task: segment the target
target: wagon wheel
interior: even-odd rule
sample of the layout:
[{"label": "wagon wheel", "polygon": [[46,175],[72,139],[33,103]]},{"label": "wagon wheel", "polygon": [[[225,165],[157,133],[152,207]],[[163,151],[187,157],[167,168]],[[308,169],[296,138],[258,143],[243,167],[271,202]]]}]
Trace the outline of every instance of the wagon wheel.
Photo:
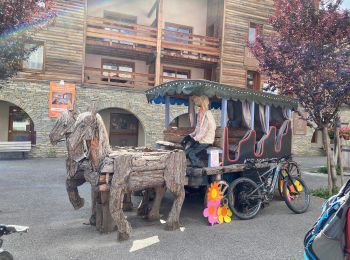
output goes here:
[{"label": "wagon wheel", "polygon": [[[223,195],[222,202],[225,201],[227,201],[227,193],[229,185],[230,184],[223,180],[219,180],[221,181],[215,181],[217,182],[221,192]],[[206,189],[204,200],[204,207],[207,207],[207,200],[208,186]]]}]

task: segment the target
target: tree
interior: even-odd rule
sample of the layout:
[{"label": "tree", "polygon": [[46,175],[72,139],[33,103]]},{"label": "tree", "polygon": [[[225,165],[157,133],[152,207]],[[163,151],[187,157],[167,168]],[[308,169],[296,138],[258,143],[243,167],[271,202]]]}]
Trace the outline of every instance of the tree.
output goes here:
[{"label": "tree", "polygon": [[341,11],[339,7],[342,1],[321,1],[320,6],[309,0],[275,0],[275,12],[269,19],[269,23],[275,31],[269,35],[259,34],[255,42],[249,46],[251,50],[259,62],[260,70],[266,77],[269,88],[278,89],[281,94],[295,96],[307,114],[305,118],[309,125],[322,130],[324,147],[327,154],[327,159],[329,178],[329,190],[334,192],[337,180],[334,163],[331,152],[328,130],[333,124],[342,105],[350,100],[350,19],[348,11]]},{"label": "tree", "polygon": [[4,0],[0,2],[0,80],[13,76],[16,72],[20,70],[22,61],[28,58],[30,53],[36,49],[36,47],[30,48],[25,48],[25,43],[33,42],[32,36],[39,30],[44,27],[52,21],[56,14],[52,9],[53,5],[51,0]]}]

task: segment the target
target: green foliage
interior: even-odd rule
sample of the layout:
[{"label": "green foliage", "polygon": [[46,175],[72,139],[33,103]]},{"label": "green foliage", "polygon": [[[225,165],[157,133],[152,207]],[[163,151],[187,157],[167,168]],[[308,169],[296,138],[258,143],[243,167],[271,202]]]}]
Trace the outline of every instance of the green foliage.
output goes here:
[{"label": "green foliage", "polygon": [[[317,171],[318,173],[327,174],[328,172],[327,166],[323,166],[317,169]],[[336,170],[336,174],[339,175],[340,175],[340,167],[341,166],[337,165]]]},{"label": "green foliage", "polygon": [[323,166],[317,169],[317,171],[318,173],[327,174],[328,172],[327,166]]},{"label": "green foliage", "polygon": [[338,193],[340,188],[339,187],[335,187],[335,191],[334,189],[333,194],[329,194],[328,188],[326,187],[320,187],[322,188],[311,189],[311,195],[314,196],[322,198],[327,199],[334,195]]}]

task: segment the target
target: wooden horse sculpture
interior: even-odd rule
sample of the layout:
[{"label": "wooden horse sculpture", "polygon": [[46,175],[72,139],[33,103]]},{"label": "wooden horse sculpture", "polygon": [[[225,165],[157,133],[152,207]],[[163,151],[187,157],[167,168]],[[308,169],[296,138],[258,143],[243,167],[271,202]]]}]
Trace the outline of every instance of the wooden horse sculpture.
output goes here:
[{"label": "wooden horse sculpture", "polygon": [[175,198],[166,225],[167,230],[174,230],[180,228],[179,217],[185,195],[184,187],[186,168],[186,159],[183,151],[164,151],[146,148],[140,149],[120,149],[112,153],[109,143],[108,135],[102,119],[100,115],[93,111],[80,114],[78,117],[71,135],[71,141],[72,149],[75,149],[81,142],[85,141],[89,147],[92,164],[95,170],[107,163],[112,162],[113,176],[110,191],[110,202],[109,206],[112,216],[116,223],[118,228],[118,240],[126,240],[130,237],[131,227],[126,218],[123,212],[123,197],[129,192],[144,190],[150,188],[155,188],[156,194],[152,208],[148,215],[149,219],[155,219],[159,218],[159,213],[160,203],[167,187],[174,194]]},{"label": "wooden horse sculpture", "polygon": [[[83,142],[77,144],[74,150],[71,147],[73,146],[70,143],[70,136],[77,117],[78,116],[78,112],[75,107],[74,110],[67,110],[62,113],[56,122],[54,126],[49,135],[51,144],[55,145],[59,142],[65,139],[68,154],[68,158],[66,160],[67,177],[66,182],[66,188],[68,195],[70,201],[75,210],[83,207],[84,203],[84,199],[79,196],[78,187],[86,182],[86,175],[92,172],[90,164],[86,157],[85,150]],[[96,192],[93,191],[93,185],[91,190],[92,204],[92,213],[89,221],[91,225],[95,225],[96,219]]]}]

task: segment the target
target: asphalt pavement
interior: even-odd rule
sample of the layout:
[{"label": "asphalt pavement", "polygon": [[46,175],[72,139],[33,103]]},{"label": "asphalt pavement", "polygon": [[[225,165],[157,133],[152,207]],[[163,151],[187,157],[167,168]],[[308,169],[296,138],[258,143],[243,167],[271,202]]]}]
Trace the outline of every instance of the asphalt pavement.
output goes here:
[{"label": "asphalt pavement", "polygon": [[[232,223],[210,226],[202,215],[203,207],[202,196],[194,194],[186,198],[181,214],[182,231],[165,231],[163,222],[166,218],[172,203],[172,195],[168,193],[163,201],[161,211],[163,221],[149,222],[137,216],[135,210],[127,215],[133,229],[130,241],[118,243],[116,231],[109,234],[100,234],[94,227],[85,225],[90,213],[89,184],[84,184],[80,190],[87,203],[83,208],[75,211],[69,203],[65,189],[65,164],[64,159],[29,159],[20,160],[0,161],[0,185],[1,189],[0,210],[0,223],[26,225],[30,227],[29,233],[21,235],[15,234],[3,237],[4,241],[3,247],[14,255],[15,259],[35,260],[48,259],[189,259],[292,259],[303,259],[303,239],[306,232],[318,217],[323,200],[313,197],[308,212],[298,215],[291,212],[282,200],[277,198],[266,207],[252,220],[244,221],[233,218]],[[308,185],[327,186],[327,179],[323,176],[318,176],[303,174]]]}]

